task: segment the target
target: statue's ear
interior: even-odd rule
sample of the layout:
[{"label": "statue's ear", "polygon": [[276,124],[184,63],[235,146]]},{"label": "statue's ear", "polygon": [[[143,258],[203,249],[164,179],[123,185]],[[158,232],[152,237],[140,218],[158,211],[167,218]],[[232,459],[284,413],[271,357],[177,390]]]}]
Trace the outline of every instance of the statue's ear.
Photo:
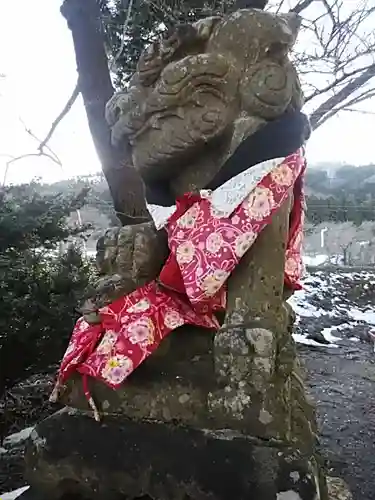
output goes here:
[{"label": "statue's ear", "polygon": [[289,13],[280,14],[280,16],[279,17],[285,21],[290,32],[292,36],[293,41],[292,46],[295,43],[299,33],[302,21],[302,18],[297,14],[293,12],[287,12]]},{"label": "statue's ear", "polygon": [[268,2],[268,0],[237,0],[235,7],[236,10],[239,9],[254,8],[262,10],[264,10]]},{"label": "statue's ear", "polygon": [[306,142],[310,137],[312,132],[312,130],[309,118],[306,114],[303,114],[304,124],[304,137]]}]

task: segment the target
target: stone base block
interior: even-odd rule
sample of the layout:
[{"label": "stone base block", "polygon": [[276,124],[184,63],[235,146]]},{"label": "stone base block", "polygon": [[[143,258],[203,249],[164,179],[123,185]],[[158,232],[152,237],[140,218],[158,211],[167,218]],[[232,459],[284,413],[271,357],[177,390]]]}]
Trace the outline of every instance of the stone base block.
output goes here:
[{"label": "stone base block", "polygon": [[318,468],[313,457],[302,456],[298,451],[279,441],[261,440],[229,430],[193,429],[172,424],[108,417],[101,424],[76,410],[65,408],[39,424],[31,436],[26,454],[27,478],[32,490],[41,498],[51,500],[60,500],[64,498],[144,500],[307,500],[326,499],[325,486],[319,484]]}]

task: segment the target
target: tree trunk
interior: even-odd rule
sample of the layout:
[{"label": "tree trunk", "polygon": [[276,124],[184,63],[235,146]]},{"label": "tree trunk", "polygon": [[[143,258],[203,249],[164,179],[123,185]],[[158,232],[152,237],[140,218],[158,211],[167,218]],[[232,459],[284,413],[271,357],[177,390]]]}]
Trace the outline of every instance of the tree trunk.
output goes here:
[{"label": "tree trunk", "polygon": [[[103,35],[100,20],[100,11],[98,2],[94,0],[64,0],[61,11],[72,33],[77,65],[79,89],[82,95],[92,138],[106,178],[118,217],[124,225],[135,222],[132,216],[146,215],[145,206],[143,200],[143,189],[141,179],[133,168],[126,166],[127,158],[127,150],[116,148],[111,144],[110,129],[105,119],[105,106],[114,93],[109,71],[107,58],[105,53]],[[137,206],[133,206],[135,200],[137,200]]]}]

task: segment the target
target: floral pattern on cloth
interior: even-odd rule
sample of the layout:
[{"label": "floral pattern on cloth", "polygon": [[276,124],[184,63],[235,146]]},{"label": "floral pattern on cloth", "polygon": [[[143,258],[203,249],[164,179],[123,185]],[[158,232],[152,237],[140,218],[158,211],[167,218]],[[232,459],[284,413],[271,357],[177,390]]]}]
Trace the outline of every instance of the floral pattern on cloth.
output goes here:
[{"label": "floral pattern on cloth", "polygon": [[74,372],[82,374],[84,392],[98,420],[99,415],[88,389],[87,378],[92,376],[116,390],[126,379],[159,345],[170,332],[186,323],[215,330],[220,327],[214,313],[226,309],[226,281],[241,258],[250,248],[263,228],[269,223],[273,215],[293,191],[294,203],[291,211],[289,237],[286,251],[285,282],[293,289],[298,289],[302,271],[301,247],[304,209],[303,180],[305,165],[303,153],[301,149],[272,168],[227,216],[223,217],[218,197],[213,206],[211,193],[207,191],[199,194],[188,194],[178,200],[175,208],[169,217],[166,227],[171,252],[158,279],[115,301],[99,311],[101,324],[90,325],[82,317],[77,321],[69,344],[60,366],[57,383],[51,397],[55,401],[60,389]]},{"label": "floral pattern on cloth", "polygon": [[171,292],[162,290],[156,282],[152,282],[119,299],[99,311],[101,321],[100,325],[90,325],[81,317],[77,322],[59,370],[59,384],[64,384],[74,371],[100,380],[116,390],[132,372],[158,347],[160,343],[170,332],[183,325],[190,324],[214,330],[220,326],[214,315],[197,314],[185,298]]},{"label": "floral pattern on cloth", "polygon": [[301,289],[300,280],[303,275],[305,270],[302,258],[303,234],[306,207],[305,204],[304,188],[303,184],[306,165],[305,164],[302,172],[296,180],[293,187],[293,204],[290,216],[290,223],[288,243],[287,245],[285,257],[285,283],[290,289],[295,290]]},{"label": "floral pattern on cloth", "polygon": [[[300,180],[305,168],[305,159],[299,151],[288,157],[268,173],[228,217],[223,217],[218,203],[212,206],[210,196],[205,198],[201,195],[187,195],[177,201],[177,211],[170,217],[166,227],[171,254],[160,275],[160,282],[167,287],[176,286],[176,276],[179,275],[179,291],[185,292],[190,302],[197,311],[206,312],[214,310],[215,299],[230,275],[243,256],[254,243],[258,235],[271,220],[273,216],[290,194],[294,191],[294,205],[292,209],[289,239],[286,254],[285,281],[293,288],[300,288],[298,281],[301,277],[302,265],[301,255],[303,212],[302,207],[302,185]],[[222,205],[227,206],[226,199]],[[174,269],[177,265],[178,271]]]}]

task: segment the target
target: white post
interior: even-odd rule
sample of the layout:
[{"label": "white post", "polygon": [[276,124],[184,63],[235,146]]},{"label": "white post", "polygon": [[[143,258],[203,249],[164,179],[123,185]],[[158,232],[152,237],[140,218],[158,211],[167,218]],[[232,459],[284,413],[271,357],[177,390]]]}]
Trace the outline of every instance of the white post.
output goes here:
[{"label": "white post", "polygon": [[80,210],[78,209],[76,210],[78,221],[78,223],[80,227],[82,226],[82,222]]},{"label": "white post", "polygon": [[325,245],[325,234],[328,230],[327,226],[326,228],[321,229],[321,248],[323,249]]},{"label": "white post", "polygon": [[[79,209],[76,210],[78,221],[79,226],[82,227],[83,223],[82,222],[81,213]],[[87,253],[87,249],[85,240],[83,238],[82,243],[84,256],[86,257]]]}]

